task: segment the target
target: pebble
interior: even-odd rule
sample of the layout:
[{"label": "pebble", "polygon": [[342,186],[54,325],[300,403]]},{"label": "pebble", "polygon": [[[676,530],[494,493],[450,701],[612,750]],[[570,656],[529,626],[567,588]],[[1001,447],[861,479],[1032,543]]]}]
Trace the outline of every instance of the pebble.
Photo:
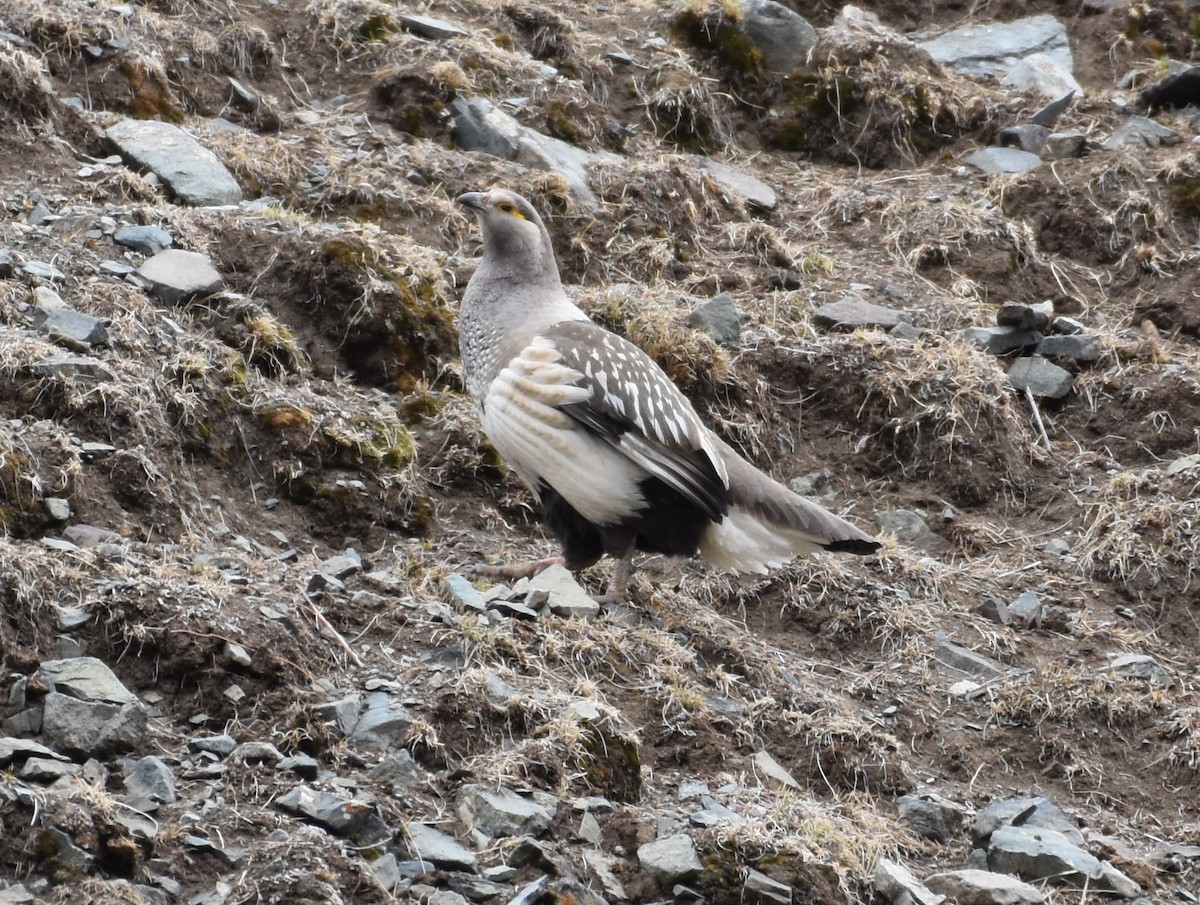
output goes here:
[{"label": "pebble", "polygon": [[1069,372],[1037,355],[1019,358],[1010,365],[1007,377],[1010,384],[1019,391],[1029,390],[1036,397],[1059,399],[1069,394],[1073,386],[1074,378]]},{"label": "pebble", "polygon": [[640,846],[637,851],[638,861],[646,871],[664,883],[674,883],[700,873],[703,868],[691,837],[685,834],[679,834],[666,837]]},{"label": "pebble", "polygon": [[173,305],[218,292],[224,287],[224,281],[207,256],[193,252],[174,249],[167,249],[155,255],[142,264],[136,273],[149,283],[151,293],[163,303]]}]

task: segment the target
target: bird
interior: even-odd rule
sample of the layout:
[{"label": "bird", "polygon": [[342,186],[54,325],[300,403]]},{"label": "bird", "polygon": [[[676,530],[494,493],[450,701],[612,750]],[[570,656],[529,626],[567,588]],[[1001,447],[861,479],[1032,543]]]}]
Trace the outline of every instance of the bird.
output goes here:
[{"label": "bird", "polygon": [[492,572],[509,576],[530,575],[556,561],[577,573],[608,555],[616,560],[602,602],[626,601],[635,552],[700,558],[721,569],[764,574],[800,554],[821,550],[868,555],[881,544],[857,526],[787,488],[753,465],[705,425],[689,400],[647,352],[595,322],[572,301],[563,287],[549,233],[530,201],[501,187],[463,193],[455,201],[475,215],[482,232],[483,254],[463,293],[457,320],[464,382],[480,413],[483,430],[496,451],[539,500],[547,528],[560,544],[562,555]]}]

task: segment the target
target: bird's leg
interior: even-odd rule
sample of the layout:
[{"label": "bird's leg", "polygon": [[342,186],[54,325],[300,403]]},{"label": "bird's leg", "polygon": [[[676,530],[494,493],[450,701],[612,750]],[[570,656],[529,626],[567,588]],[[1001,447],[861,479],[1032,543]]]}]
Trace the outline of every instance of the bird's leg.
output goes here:
[{"label": "bird's leg", "polygon": [[622,604],[626,603],[628,598],[628,585],[634,571],[633,564],[633,557],[635,549],[636,538],[631,538],[624,551],[616,557],[606,592],[601,596],[594,598],[601,604],[611,603]]},{"label": "bird's leg", "polygon": [[564,563],[564,559],[561,555],[542,559],[515,563],[507,563],[498,565],[480,564],[469,567],[466,571],[474,577],[484,577],[510,579],[530,578],[553,565]]}]

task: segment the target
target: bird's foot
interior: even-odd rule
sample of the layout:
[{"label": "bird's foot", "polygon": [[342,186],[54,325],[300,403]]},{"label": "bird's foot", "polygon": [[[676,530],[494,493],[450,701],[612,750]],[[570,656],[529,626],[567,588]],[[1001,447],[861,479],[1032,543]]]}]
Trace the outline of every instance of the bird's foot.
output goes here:
[{"label": "bird's foot", "polygon": [[508,563],[496,565],[482,564],[471,566],[464,570],[469,577],[490,578],[496,578],[512,580],[532,577],[551,566],[564,563],[564,559],[561,555],[543,559],[514,563]]}]

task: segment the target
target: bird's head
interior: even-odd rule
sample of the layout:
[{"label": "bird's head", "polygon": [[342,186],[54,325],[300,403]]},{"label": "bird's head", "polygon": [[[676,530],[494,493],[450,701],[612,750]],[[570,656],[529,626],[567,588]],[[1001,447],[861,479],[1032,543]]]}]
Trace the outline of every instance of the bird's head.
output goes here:
[{"label": "bird's head", "polygon": [[484,192],[469,192],[458,196],[456,202],[474,212],[480,224],[484,243],[485,260],[524,267],[531,272],[551,272],[557,280],[557,268],[548,234],[540,217],[529,201],[517,194],[501,188],[494,188]]}]

